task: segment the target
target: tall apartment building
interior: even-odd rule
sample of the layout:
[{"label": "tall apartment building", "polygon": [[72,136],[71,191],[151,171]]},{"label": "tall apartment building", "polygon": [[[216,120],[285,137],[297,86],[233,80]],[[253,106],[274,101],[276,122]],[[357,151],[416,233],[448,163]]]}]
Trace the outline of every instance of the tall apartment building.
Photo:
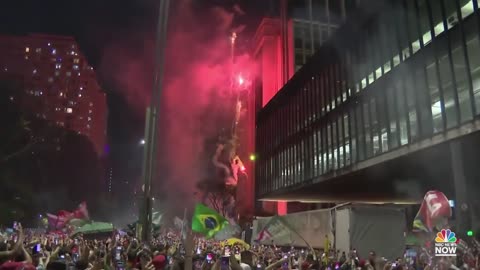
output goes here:
[{"label": "tall apartment building", "polygon": [[21,107],[24,111],[51,122],[59,126],[86,136],[93,144],[98,155],[103,155],[106,139],[106,119],[107,115],[106,96],[97,82],[94,71],[80,51],[76,42],[73,37],[69,37],[33,34],[24,36],[0,36],[0,73],[4,73],[2,77],[12,79],[20,80],[23,86],[22,101]]}]

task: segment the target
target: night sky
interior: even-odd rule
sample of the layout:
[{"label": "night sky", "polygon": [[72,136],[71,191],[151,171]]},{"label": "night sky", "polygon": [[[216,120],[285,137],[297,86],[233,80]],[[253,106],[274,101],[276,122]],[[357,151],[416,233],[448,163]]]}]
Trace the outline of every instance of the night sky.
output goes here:
[{"label": "night sky", "polygon": [[[119,46],[127,47],[133,51],[142,51],[144,44],[142,39],[130,34],[138,32],[153,32],[156,22],[158,0],[88,0],[76,1],[54,0],[16,0],[14,1],[3,1],[0,5],[0,34],[17,34],[38,33],[74,36],[91,65],[96,69],[100,85],[107,92],[109,113],[108,118],[108,134],[110,153],[110,159],[118,174],[127,179],[137,177],[141,169],[142,149],[138,144],[143,136],[144,111],[132,107],[123,93],[130,91],[129,89],[117,89],[120,87],[113,76],[104,68],[99,69],[103,56],[108,48],[112,43],[124,43]],[[268,9],[269,1],[249,0],[192,0],[197,12],[201,12],[212,7],[219,7],[232,12],[234,5],[239,5],[246,15],[234,22],[235,26],[241,24],[246,26],[245,36],[251,36],[262,15]],[[245,44],[249,44],[249,38],[243,40]],[[171,5],[175,4],[177,0],[171,0]],[[120,182],[124,179],[115,179]]]}]

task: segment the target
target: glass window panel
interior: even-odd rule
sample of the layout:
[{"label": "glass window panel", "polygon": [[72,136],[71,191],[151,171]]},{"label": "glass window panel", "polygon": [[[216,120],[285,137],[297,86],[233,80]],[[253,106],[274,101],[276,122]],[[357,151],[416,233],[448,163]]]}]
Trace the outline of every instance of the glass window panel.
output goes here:
[{"label": "glass window panel", "polygon": [[470,84],[468,76],[467,77],[468,72],[467,63],[466,65],[464,47],[460,45],[461,37],[459,31],[455,31],[452,36],[452,40],[454,43],[452,51],[452,57],[457,90],[460,110],[460,117],[462,122],[468,121],[473,118],[472,112],[470,92]]},{"label": "glass window panel", "polygon": [[373,148],[373,155],[377,155],[381,153],[379,135],[379,124],[377,114],[376,102],[374,98],[373,97],[370,101],[370,112],[371,128],[372,132]]},{"label": "glass window panel", "polygon": [[408,143],[408,134],[406,114],[406,105],[405,101],[404,90],[402,82],[403,78],[401,76],[397,76],[394,85],[396,94],[397,108],[399,124],[399,128],[400,144],[404,145]]},{"label": "glass window panel", "polygon": [[329,0],[330,17],[337,18],[337,19],[341,18],[341,1],[337,0]]},{"label": "glass window panel", "polygon": [[342,124],[343,117],[341,116],[340,115],[337,119],[338,137],[338,146],[339,150],[338,152],[339,164],[339,168],[345,167],[344,166],[344,142],[343,123]]},{"label": "glass window panel", "polygon": [[402,61],[404,61],[410,57],[410,44],[408,32],[407,16],[406,12],[407,12],[403,5],[399,4],[395,5],[397,11],[398,11],[397,15],[397,19],[398,23],[396,25],[398,33],[398,38],[401,51],[401,55]]},{"label": "glass window panel", "polygon": [[361,103],[357,103],[357,105],[355,109],[356,117],[357,130],[358,134],[357,135],[358,145],[358,149],[359,161],[365,159],[365,139],[363,119],[362,113],[363,113],[362,105]]},{"label": "glass window panel", "polygon": [[331,136],[331,129],[330,124],[327,124],[326,133],[325,135],[326,139],[326,147],[327,145],[326,152],[326,164],[327,172],[328,172],[332,169],[333,163],[332,165],[331,150],[331,143],[332,145]]},{"label": "glass window panel", "polygon": [[438,84],[438,80],[434,62],[432,60],[428,62],[426,69],[427,81],[430,94],[431,107],[431,111],[433,123],[433,128],[434,134],[443,130],[442,104],[440,98],[440,94]]},{"label": "glass window panel", "polygon": [[[326,2],[322,0],[323,1],[312,1],[312,11],[313,19],[316,21],[326,21]],[[305,2],[303,1],[299,1],[296,3],[300,3],[304,10]]]},{"label": "glass window panel", "polygon": [[302,41],[303,29],[304,29],[302,25],[301,25],[297,22],[295,22],[294,33],[294,41],[295,49],[302,49],[303,39]]},{"label": "glass window panel", "polygon": [[421,33],[424,46],[430,43],[432,39],[428,11],[427,3],[425,2],[428,0],[418,0],[419,16],[420,29],[420,33]]},{"label": "glass window panel", "polygon": [[467,48],[468,56],[473,87],[474,99],[475,99],[476,115],[480,114],[480,45],[478,35],[475,30],[472,35],[467,36]]},{"label": "glass window panel", "polygon": [[410,127],[410,136],[412,141],[416,141],[418,137],[418,126],[416,106],[416,96],[415,87],[413,81],[412,74],[409,72],[407,72],[405,78],[405,86],[407,103],[407,107]]},{"label": "glass window panel", "polygon": [[337,142],[338,144],[337,137],[338,135],[337,130],[337,126],[336,119],[332,121],[332,127],[331,125],[332,131],[332,167],[333,169],[337,169],[338,167],[338,149]]},{"label": "glass window panel", "polygon": [[346,112],[344,116],[343,125],[344,123],[344,136],[345,154],[346,154],[345,161],[345,165],[347,166],[351,164],[350,155],[351,150],[350,147],[350,139],[349,120],[348,113]]},{"label": "glass window panel", "polygon": [[388,86],[386,90],[387,90],[386,95],[387,93],[387,103],[389,122],[390,136],[389,141],[389,145],[388,149],[392,149],[398,147],[398,134],[397,121],[398,119],[395,99],[396,99],[395,95],[395,91],[393,87],[394,86]]},{"label": "glass window panel", "polygon": [[430,136],[433,131],[433,126],[431,105],[430,96],[430,91],[427,82],[428,79],[426,75],[424,67],[418,67],[415,71],[414,75],[415,75],[413,82],[417,93],[418,102],[420,111],[419,110],[420,119],[422,130],[422,136],[426,137]]},{"label": "glass window panel", "polygon": [[393,32],[392,29],[390,21],[391,21],[391,14],[384,14],[385,17],[383,21],[387,22],[386,23],[382,23],[379,25],[380,29],[380,35],[379,42],[381,45],[383,57],[382,56],[383,64],[384,74],[389,72],[392,68],[392,64],[391,61],[393,57],[393,54],[391,44],[391,36]]},{"label": "glass window panel", "polygon": [[388,118],[388,114],[386,100],[386,93],[384,92],[378,92],[375,101],[377,107],[376,110],[380,113],[376,115],[379,123],[380,143],[380,147],[382,152],[384,152],[388,151],[389,147],[388,146],[388,133],[387,133],[389,125]]},{"label": "glass window panel", "polygon": [[[443,18],[441,9],[442,9],[441,5],[441,1],[437,0],[428,0],[430,1],[431,13],[432,13],[434,32],[435,36],[437,36],[446,30],[444,29]],[[451,1],[449,2],[455,2],[453,1],[449,0]]]},{"label": "glass window panel", "polygon": [[470,15],[474,12],[474,8],[473,1],[471,0],[460,0],[461,14],[462,18],[465,18]]},{"label": "glass window panel", "polygon": [[371,135],[370,128],[370,118],[369,107],[369,103],[370,102],[367,101],[363,102],[363,118],[364,122],[365,142],[365,150],[366,158],[370,158],[373,154],[373,148]]},{"label": "glass window panel", "polygon": [[442,51],[439,57],[438,56],[440,74],[441,84],[443,92],[446,115],[447,128],[455,127],[458,123],[457,122],[458,119],[455,96],[455,91],[453,83],[452,70],[451,71],[450,61],[447,52],[442,50]]},{"label": "glass window panel", "polygon": [[350,110],[350,114],[349,121],[350,127],[351,145],[351,162],[352,164],[356,162],[357,162],[357,151],[356,130],[357,130],[355,118],[355,111],[353,108]]},{"label": "glass window panel", "polygon": [[447,24],[448,29],[450,29],[456,25],[458,24],[458,20],[459,20],[457,12],[457,6],[456,4],[457,0],[453,1],[449,0],[443,0],[443,2],[442,2],[445,8],[445,13]]}]

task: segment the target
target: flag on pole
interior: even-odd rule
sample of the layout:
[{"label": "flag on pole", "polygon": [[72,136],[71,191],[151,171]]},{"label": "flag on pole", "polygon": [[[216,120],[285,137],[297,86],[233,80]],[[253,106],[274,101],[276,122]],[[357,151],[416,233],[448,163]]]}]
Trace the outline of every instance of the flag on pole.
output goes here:
[{"label": "flag on pole", "polygon": [[260,243],[272,240],[273,237],[280,239],[286,237],[290,237],[292,231],[291,230],[288,225],[284,222],[282,218],[278,216],[276,216],[270,219],[270,220],[260,232],[257,237],[256,241],[260,242]]},{"label": "flag on pole", "polygon": [[196,204],[195,211],[192,218],[192,231],[204,234],[208,238],[212,238],[215,234],[224,228],[224,226],[228,224],[228,221],[221,215],[214,210],[202,204]]},{"label": "flag on pole", "polygon": [[424,199],[416,216],[414,220],[413,227],[414,231],[419,231],[432,232],[434,227],[442,227],[436,229],[442,229],[445,224],[452,215],[452,211],[448,199],[445,194],[439,191],[429,191],[425,194]]},{"label": "flag on pole", "polygon": [[163,215],[162,213],[158,212],[153,212],[152,215],[152,224],[155,226],[160,226],[161,224],[162,219]]},{"label": "flag on pole", "polygon": [[188,219],[187,221],[187,208],[185,208],[184,211],[184,215],[182,223],[181,236],[182,242],[183,240],[184,244],[187,239]]}]

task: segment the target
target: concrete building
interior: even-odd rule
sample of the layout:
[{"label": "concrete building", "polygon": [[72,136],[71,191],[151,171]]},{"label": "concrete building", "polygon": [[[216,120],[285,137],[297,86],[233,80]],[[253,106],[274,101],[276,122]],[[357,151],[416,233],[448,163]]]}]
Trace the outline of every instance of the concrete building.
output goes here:
[{"label": "concrete building", "polygon": [[[261,22],[257,29],[253,42],[254,49],[252,54],[258,66],[257,76],[253,82],[251,91],[252,95],[249,99],[249,125],[251,132],[248,148],[251,153],[255,153],[254,127],[258,113],[276,94],[297,70],[298,71],[308,60],[337,30],[345,21],[348,17],[353,15],[359,1],[355,0],[305,0],[303,1],[271,1],[269,14]],[[272,209],[273,205],[264,203],[264,208]],[[280,204],[285,206],[285,202]]]},{"label": "concrete building", "polygon": [[72,37],[41,35],[34,35],[21,36],[0,36],[0,72],[7,74],[2,77],[19,79],[24,88],[21,107],[27,112],[39,118],[45,119],[57,125],[84,135],[88,137],[94,145],[98,155],[103,155],[106,139],[106,129],[107,113],[106,96],[98,84],[94,71],[80,51],[76,42]]},{"label": "concrete building", "polygon": [[[426,191],[434,189],[444,192],[458,206],[455,210],[456,230],[462,235],[480,216],[477,197],[480,187],[477,180],[480,173],[474,161],[480,157],[473,147],[479,146],[480,84],[480,45],[479,26],[480,14],[477,1],[461,0],[395,0],[387,1],[362,1],[353,15],[290,79],[277,93],[267,92],[266,96],[275,95],[265,102],[257,117],[256,150],[257,154],[255,185],[256,200],[312,203],[352,201],[411,203],[419,202]],[[288,204],[277,204],[278,213],[289,212]],[[263,82],[263,94],[270,87]]]}]

